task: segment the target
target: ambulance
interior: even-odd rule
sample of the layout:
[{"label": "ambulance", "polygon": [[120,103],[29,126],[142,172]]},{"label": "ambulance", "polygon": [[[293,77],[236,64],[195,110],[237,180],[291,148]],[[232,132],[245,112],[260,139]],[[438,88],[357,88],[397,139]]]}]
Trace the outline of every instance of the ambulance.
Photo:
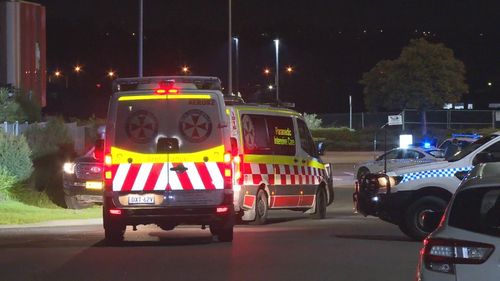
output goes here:
[{"label": "ambulance", "polygon": [[226,101],[232,147],[237,148],[233,153],[235,161],[235,182],[233,186],[235,202],[235,211],[240,215],[242,220],[257,224],[265,224],[270,210],[285,209],[306,212],[317,218],[322,219],[326,217],[326,209],[334,200],[331,165],[323,163],[319,156],[323,151],[324,146],[320,144],[316,147],[309,130],[302,116],[295,111],[279,105],[247,104],[243,102],[232,102]]},{"label": "ambulance", "polygon": [[214,77],[183,77],[170,76],[164,77],[127,78],[116,79],[113,83],[113,94],[110,101],[106,126],[106,136],[102,146],[104,159],[103,224],[105,232],[105,241],[112,244],[122,242],[127,225],[131,225],[135,231],[137,225],[156,224],[164,230],[170,230],[181,224],[191,224],[209,226],[211,232],[221,242],[232,242],[234,221],[232,158],[227,116],[219,79]]},{"label": "ambulance", "polygon": [[104,162],[103,221],[106,241],[112,243],[122,242],[128,224],[135,230],[137,225],[154,224],[165,230],[170,230],[181,224],[208,226],[212,234],[220,241],[232,241],[235,220],[239,219],[257,224],[265,223],[270,209],[289,209],[309,213],[319,218],[326,217],[326,208],[333,200],[333,190],[330,167],[322,162],[309,131],[301,115],[293,110],[280,106],[246,104],[240,99],[222,96],[220,79],[213,77],[163,76],[115,79],[108,112],[106,136],[102,146]]}]

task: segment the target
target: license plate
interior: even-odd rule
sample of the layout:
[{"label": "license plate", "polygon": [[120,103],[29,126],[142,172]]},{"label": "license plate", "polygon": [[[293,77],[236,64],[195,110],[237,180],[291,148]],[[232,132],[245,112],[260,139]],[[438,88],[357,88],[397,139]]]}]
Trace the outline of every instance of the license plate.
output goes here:
[{"label": "license plate", "polygon": [[96,189],[98,190],[102,189],[102,182],[98,181],[87,181],[85,184],[86,189]]},{"label": "license plate", "polygon": [[128,198],[128,202],[130,205],[141,204],[155,204],[155,199],[154,195],[129,195]]}]

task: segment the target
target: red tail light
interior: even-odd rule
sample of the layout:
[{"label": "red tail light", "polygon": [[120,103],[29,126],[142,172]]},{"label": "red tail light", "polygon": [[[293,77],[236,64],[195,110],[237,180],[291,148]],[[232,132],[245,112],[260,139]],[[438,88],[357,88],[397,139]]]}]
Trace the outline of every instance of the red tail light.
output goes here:
[{"label": "red tail light", "polygon": [[123,212],[119,209],[109,209],[109,213],[112,215],[121,215],[122,213]]},{"label": "red tail light", "polygon": [[460,240],[446,239],[437,239],[429,238],[424,240],[423,257],[424,262],[427,269],[439,272],[448,273],[455,273],[454,264],[480,264],[486,261],[494,250],[494,246],[489,244],[474,242]]},{"label": "red tail light", "polygon": [[159,95],[172,94],[178,94],[179,92],[179,90],[174,88],[168,88],[170,89],[164,88],[159,88],[155,90],[155,94]]},{"label": "red tail light", "polygon": [[112,159],[111,155],[107,154],[104,157],[104,167],[103,165],[104,170],[103,174],[103,178],[105,185],[105,189],[107,189],[111,187],[113,178],[114,176],[111,168],[112,166]]},{"label": "red tail light", "polygon": [[222,207],[217,207],[216,212],[220,214],[221,213],[226,213],[230,210],[229,209],[227,206],[220,206]]}]

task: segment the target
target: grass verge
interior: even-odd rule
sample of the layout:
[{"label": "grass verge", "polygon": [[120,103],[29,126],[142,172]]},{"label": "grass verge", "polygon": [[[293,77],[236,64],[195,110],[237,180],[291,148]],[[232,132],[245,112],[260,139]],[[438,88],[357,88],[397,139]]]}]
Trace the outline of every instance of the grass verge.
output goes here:
[{"label": "grass verge", "polygon": [[11,200],[8,200],[0,202],[0,225],[13,224],[22,224],[33,223],[56,220],[77,219],[100,218],[102,215],[102,210],[100,206],[79,210],[70,210],[58,207],[52,208],[42,208],[23,204],[23,203]]}]

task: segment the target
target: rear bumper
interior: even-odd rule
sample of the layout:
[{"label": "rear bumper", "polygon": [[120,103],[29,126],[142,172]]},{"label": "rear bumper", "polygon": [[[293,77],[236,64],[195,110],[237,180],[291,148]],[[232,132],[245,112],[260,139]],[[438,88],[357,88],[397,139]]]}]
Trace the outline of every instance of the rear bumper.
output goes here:
[{"label": "rear bumper", "polygon": [[[227,204],[216,206],[194,206],[182,207],[178,206],[174,207],[138,207],[116,208],[110,197],[106,197],[103,210],[105,218],[117,223],[128,225],[167,224],[172,224],[176,225],[181,224],[202,225],[219,224],[223,224],[227,226],[234,225],[234,221],[235,213],[233,204]],[[217,213],[217,208],[222,206],[227,207],[227,211],[222,213]],[[109,213],[109,209],[120,210],[121,214],[117,215],[113,215]]]}]

